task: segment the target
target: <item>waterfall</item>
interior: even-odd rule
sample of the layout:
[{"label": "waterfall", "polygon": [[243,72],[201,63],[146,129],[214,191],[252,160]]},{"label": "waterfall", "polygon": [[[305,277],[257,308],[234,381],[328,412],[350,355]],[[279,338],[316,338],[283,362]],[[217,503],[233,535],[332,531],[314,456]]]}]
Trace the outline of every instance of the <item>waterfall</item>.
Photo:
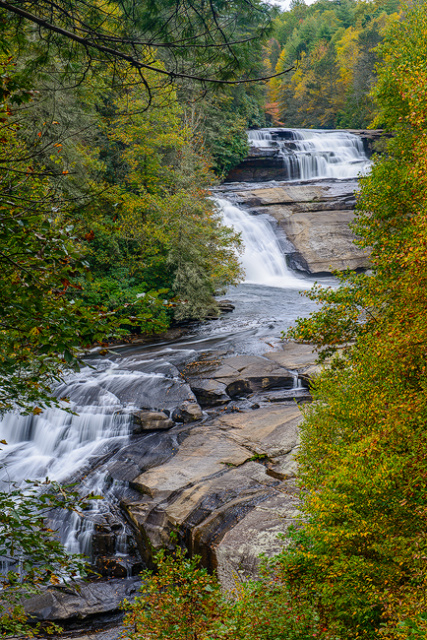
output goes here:
[{"label": "waterfall", "polygon": [[295,276],[287,266],[284,254],[272,227],[264,215],[255,216],[250,214],[223,198],[214,198],[221,214],[224,224],[242,235],[243,252],[239,257],[245,273],[245,283],[258,284],[283,288],[292,288],[303,289],[308,287],[307,282]]},{"label": "waterfall", "polygon": [[367,173],[371,165],[366,155],[361,138],[346,131],[335,130],[331,131],[325,130],[271,128],[248,131],[248,138],[251,149],[251,156],[258,156],[265,155],[277,158],[281,158],[287,180],[308,180],[324,178],[343,179],[351,179]]},{"label": "waterfall", "polygon": [[[71,375],[55,392],[58,398],[67,398],[68,402],[60,403],[66,411],[58,407],[49,408],[39,415],[22,415],[12,412],[5,415],[0,421],[0,440],[4,439],[7,443],[0,451],[0,490],[8,491],[12,485],[26,486],[25,479],[44,480],[47,476],[51,480],[68,483],[78,480],[82,495],[90,493],[103,496],[105,500],[94,500],[83,518],[74,513],[52,515],[53,521],[68,551],[91,555],[91,543],[95,524],[103,521],[105,513],[109,517],[109,503],[114,503],[119,483],[110,479],[104,461],[127,444],[132,430],[133,412],[143,406],[156,406],[159,395],[168,397],[168,390],[175,380],[168,375],[156,372],[154,365],[133,358],[111,360],[107,358],[92,358],[89,366],[83,367],[79,373]],[[115,537],[116,554],[125,555],[125,535],[120,531]]]}]

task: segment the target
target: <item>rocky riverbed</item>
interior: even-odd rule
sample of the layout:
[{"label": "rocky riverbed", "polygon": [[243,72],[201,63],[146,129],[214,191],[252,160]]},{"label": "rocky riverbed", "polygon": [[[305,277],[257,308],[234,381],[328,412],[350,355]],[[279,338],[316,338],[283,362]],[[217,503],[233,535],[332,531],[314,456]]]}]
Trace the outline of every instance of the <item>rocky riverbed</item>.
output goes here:
[{"label": "rocky riverbed", "polygon": [[[309,381],[316,371],[315,357],[310,347],[285,342],[280,348],[260,356],[236,356],[221,352],[210,351],[182,365],[178,376],[171,378],[162,405],[155,410],[134,413],[134,432],[124,446],[110,456],[106,468],[110,479],[128,483],[129,487],[123,494],[119,504],[130,525],[132,537],[137,541],[137,556],[149,566],[154,552],[170,545],[170,532],[177,531],[190,552],[200,554],[205,565],[216,571],[224,589],[234,588],[236,581],[255,574],[259,555],[276,553],[280,546],[278,537],[298,515],[298,493],[295,482],[296,468],[294,456],[298,448],[298,425],[301,419],[300,404],[310,400]],[[71,621],[118,610],[120,601],[136,593],[138,577],[122,579],[111,577],[82,586],[80,590],[54,588],[25,602],[28,614],[44,620]],[[102,551],[115,547],[107,541],[115,534],[99,525],[99,531],[93,535],[104,540]],[[133,371],[138,360],[141,369],[146,367],[147,353],[128,362]],[[109,558],[104,555],[101,559],[108,565]],[[177,406],[171,414],[171,404]]]}]

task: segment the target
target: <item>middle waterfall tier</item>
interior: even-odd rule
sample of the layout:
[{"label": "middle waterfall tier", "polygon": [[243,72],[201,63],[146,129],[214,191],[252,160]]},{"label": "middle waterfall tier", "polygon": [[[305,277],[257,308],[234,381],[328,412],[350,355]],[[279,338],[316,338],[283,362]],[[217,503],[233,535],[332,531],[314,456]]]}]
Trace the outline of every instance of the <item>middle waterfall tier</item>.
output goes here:
[{"label": "middle waterfall tier", "polygon": [[287,266],[284,252],[274,231],[266,216],[260,215],[254,216],[223,198],[214,198],[221,214],[224,224],[240,234],[243,250],[239,258],[245,273],[244,283],[257,284],[282,288],[304,289],[309,286],[306,281],[296,276]]}]

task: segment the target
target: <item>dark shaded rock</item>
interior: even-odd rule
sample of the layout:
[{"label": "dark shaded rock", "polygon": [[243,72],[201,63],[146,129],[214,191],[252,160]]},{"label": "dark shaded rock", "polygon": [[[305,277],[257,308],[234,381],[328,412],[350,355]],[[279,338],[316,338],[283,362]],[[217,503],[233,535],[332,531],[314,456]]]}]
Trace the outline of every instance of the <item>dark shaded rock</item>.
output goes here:
[{"label": "dark shaded rock", "polygon": [[66,588],[56,588],[48,589],[42,593],[23,600],[24,610],[28,616],[37,620],[44,620],[57,621],[70,619],[75,617],[83,618],[97,614],[119,610],[120,604],[124,598],[132,600],[136,596],[138,587],[141,583],[139,578],[127,578],[107,581],[100,581],[89,583],[79,583],[78,589]]},{"label": "dark shaded rock", "polygon": [[210,407],[223,405],[230,401],[230,397],[226,392],[226,384],[212,379],[199,379],[191,381],[191,388],[195,395],[201,407]]},{"label": "dark shaded rock", "polygon": [[217,304],[222,314],[223,313],[227,313],[231,312],[235,309],[235,305],[229,300],[223,300],[217,301]]},{"label": "dark shaded rock", "polygon": [[138,371],[114,370],[112,375],[102,382],[102,386],[118,399],[121,404],[131,404],[153,410],[173,410],[177,405],[186,400],[195,401],[195,397],[190,388],[183,379],[172,378],[157,374],[148,375]]},{"label": "dark shaded rock", "polygon": [[98,556],[95,561],[94,566],[95,572],[103,577],[110,578],[126,578],[130,575],[137,575],[143,568],[141,561],[129,556]]},{"label": "dark shaded rock", "polygon": [[130,444],[123,448],[112,457],[108,464],[108,473],[112,479],[128,482],[132,480],[145,471],[164,464],[175,455],[180,445],[189,433],[185,430],[175,427],[173,430],[165,432],[157,432],[149,433],[136,437],[131,440]]},{"label": "dark shaded rock", "polygon": [[94,556],[106,556],[113,555],[115,551],[115,540],[114,536],[110,533],[103,533],[96,531],[95,532],[92,537],[92,552]]},{"label": "dark shaded rock", "polygon": [[252,393],[252,389],[253,390],[249,381],[244,379],[240,379],[234,381],[227,385],[226,390],[227,394],[232,398],[243,397],[247,396]]},{"label": "dark shaded rock", "polygon": [[172,419],[176,422],[188,423],[194,421],[199,420],[203,417],[203,413],[201,408],[199,404],[186,401],[182,403],[176,408],[172,414]]}]

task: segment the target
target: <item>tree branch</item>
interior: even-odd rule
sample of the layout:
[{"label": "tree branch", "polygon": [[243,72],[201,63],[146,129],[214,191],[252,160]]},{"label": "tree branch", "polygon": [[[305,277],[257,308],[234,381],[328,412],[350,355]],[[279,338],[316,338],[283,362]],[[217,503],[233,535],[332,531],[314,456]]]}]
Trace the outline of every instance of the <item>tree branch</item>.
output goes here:
[{"label": "tree branch", "polygon": [[237,85],[264,81],[281,76],[291,71],[294,67],[291,67],[277,74],[252,79],[238,80],[222,80],[169,71],[142,62],[138,60],[133,56],[117,49],[92,41],[86,37],[83,37],[65,29],[57,26],[19,7],[12,5],[4,0],[0,0],[0,7],[34,23],[50,31],[54,32],[87,48],[92,48],[113,57],[115,59],[120,59],[125,61],[135,68],[139,70],[145,69],[168,77],[171,79],[180,78],[194,80],[198,82],[205,83],[232,85]]}]

